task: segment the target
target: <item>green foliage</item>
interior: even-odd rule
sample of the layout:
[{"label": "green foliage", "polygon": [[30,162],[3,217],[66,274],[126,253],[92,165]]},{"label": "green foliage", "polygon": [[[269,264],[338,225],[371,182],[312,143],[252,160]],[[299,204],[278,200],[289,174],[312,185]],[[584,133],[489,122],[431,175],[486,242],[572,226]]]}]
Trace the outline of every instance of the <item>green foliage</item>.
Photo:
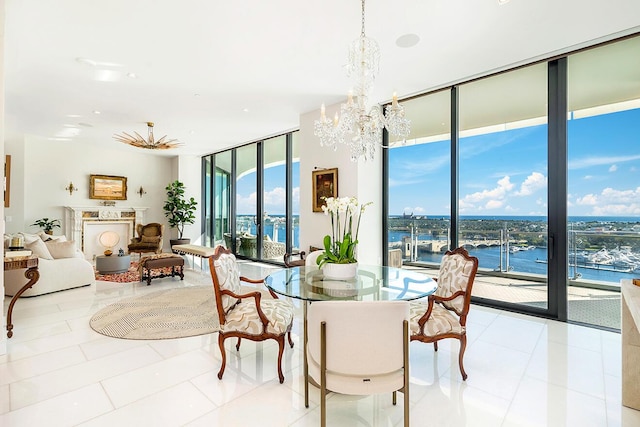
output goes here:
[{"label": "green foliage", "polygon": [[60,223],[58,219],[55,219],[49,220],[49,218],[43,218],[34,222],[31,226],[37,226],[41,227],[44,231],[48,233],[52,232],[53,228],[60,228]]},{"label": "green foliage", "polygon": [[187,200],[184,195],[185,191],[185,185],[181,182],[177,180],[168,184],[165,189],[167,193],[167,199],[164,205],[165,216],[168,220],[170,227],[178,229],[179,239],[182,239],[185,224],[194,224],[196,218],[195,214],[197,203],[193,197]]},{"label": "green foliage", "polygon": [[[352,197],[335,198],[325,198],[326,204],[323,208],[324,213],[330,216],[331,220],[332,235],[326,235],[323,240],[324,252],[318,256],[316,261],[319,268],[328,263],[345,264],[356,263],[356,249],[358,242],[358,235],[361,216],[365,209],[370,203],[359,205],[358,200]],[[355,228],[355,238],[353,233]]]}]

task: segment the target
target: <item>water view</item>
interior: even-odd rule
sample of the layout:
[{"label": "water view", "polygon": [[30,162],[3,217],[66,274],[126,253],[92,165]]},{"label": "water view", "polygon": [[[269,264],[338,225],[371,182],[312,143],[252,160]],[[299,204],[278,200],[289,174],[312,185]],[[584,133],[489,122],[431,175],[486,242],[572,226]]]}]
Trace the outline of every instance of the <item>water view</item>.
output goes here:
[{"label": "water view", "polygon": [[[465,246],[471,255],[478,257],[480,269],[507,272],[514,272],[545,276],[547,272],[547,225],[545,217],[502,217],[462,216],[460,220],[460,231],[459,244]],[[619,279],[635,277],[640,271],[640,220],[636,217],[569,217],[569,275],[571,279],[578,279],[619,283]],[[403,261],[439,263],[443,252],[448,248],[449,234],[449,221],[447,217],[394,216],[389,219],[389,248],[401,250]]]}]

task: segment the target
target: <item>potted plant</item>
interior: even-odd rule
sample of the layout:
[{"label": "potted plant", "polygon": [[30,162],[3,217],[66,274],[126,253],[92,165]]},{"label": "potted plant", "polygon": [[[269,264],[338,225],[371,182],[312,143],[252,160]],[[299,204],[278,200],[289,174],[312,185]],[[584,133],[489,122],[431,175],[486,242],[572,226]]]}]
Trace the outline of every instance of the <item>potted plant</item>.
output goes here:
[{"label": "potted plant", "polygon": [[187,200],[184,195],[185,191],[185,185],[181,182],[177,180],[168,184],[165,189],[167,196],[164,206],[165,215],[171,228],[176,228],[178,232],[178,239],[170,239],[171,246],[178,244],[189,244],[190,238],[183,238],[184,226],[187,224],[194,224],[196,218],[195,214],[197,202],[193,197]]},{"label": "potted plant", "polygon": [[357,267],[356,250],[358,242],[358,236],[361,217],[365,209],[370,203],[360,205],[357,199],[353,197],[333,198],[334,197],[325,198],[326,205],[322,206],[325,215],[330,215],[332,234],[325,236],[323,241],[324,252],[317,257],[317,265],[322,268],[324,277],[331,279],[349,279],[355,276]]},{"label": "potted plant", "polygon": [[58,219],[55,219],[49,220],[49,218],[43,218],[34,222],[31,226],[38,226],[42,228],[46,234],[52,235],[53,233],[53,228],[60,228],[60,223]]}]

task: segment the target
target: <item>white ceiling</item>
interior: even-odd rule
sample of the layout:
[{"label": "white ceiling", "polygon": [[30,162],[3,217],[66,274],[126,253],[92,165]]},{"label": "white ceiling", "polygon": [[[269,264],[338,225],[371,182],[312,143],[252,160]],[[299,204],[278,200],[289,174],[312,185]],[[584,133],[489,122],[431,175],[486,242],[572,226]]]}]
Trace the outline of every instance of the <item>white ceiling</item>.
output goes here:
[{"label": "white ceiling", "polygon": [[[356,0],[231,0],[6,0],[5,51],[5,138],[19,139],[26,134],[49,139],[79,132],[72,140],[87,144],[109,145],[127,150],[140,150],[115,141],[112,134],[137,131],[146,136],[146,121],[154,121],[156,139],[166,134],[183,142],[183,147],[160,154],[205,154],[297,128],[300,114],[317,109],[322,102],[329,105],[343,100],[351,84],[343,72],[348,44],[360,34],[360,2]],[[379,42],[381,53],[380,70],[372,99],[380,103],[388,101],[395,90],[401,98],[468,78],[615,37],[640,31],[640,0],[513,0],[501,6],[496,0],[368,0],[366,7],[366,34]],[[420,42],[412,48],[400,48],[395,43],[400,36],[410,33],[418,34]],[[93,64],[84,63],[77,58],[89,59]],[[137,79],[127,77],[127,73],[136,73]]]}]

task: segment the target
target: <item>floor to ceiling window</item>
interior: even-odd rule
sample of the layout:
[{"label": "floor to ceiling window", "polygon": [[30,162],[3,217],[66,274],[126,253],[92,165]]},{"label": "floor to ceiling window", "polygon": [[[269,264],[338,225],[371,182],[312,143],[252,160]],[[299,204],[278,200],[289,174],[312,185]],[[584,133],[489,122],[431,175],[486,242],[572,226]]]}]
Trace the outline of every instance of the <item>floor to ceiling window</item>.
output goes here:
[{"label": "floor to ceiling window", "polygon": [[634,38],[571,55],[568,59],[568,226],[569,267],[568,306],[568,319],[613,328],[620,328],[619,279],[636,277],[640,271],[640,136],[640,59],[636,53],[640,50],[640,38]]},{"label": "floor to ceiling window", "polygon": [[215,171],[213,185],[211,186],[214,190],[213,205],[213,210],[214,218],[212,224],[206,226],[213,229],[211,236],[214,244],[225,244],[227,248],[234,250],[231,244],[232,240],[231,235],[230,211],[231,201],[231,180],[232,168],[231,170],[232,159],[231,152],[228,151],[217,154],[213,158],[215,167]]},{"label": "floor to ceiling window", "polygon": [[283,256],[287,251],[297,253],[299,244],[299,161],[297,131],[218,153],[203,158],[203,191],[213,194],[203,194],[203,199],[208,204],[204,209],[203,239],[210,247],[221,243],[238,255],[248,258],[282,262]]},{"label": "floor to ceiling window", "polygon": [[449,249],[450,237],[450,197],[450,92],[447,90],[403,102],[407,118],[411,120],[411,133],[404,144],[392,145],[388,153],[389,188],[388,193],[388,222],[387,231],[390,264],[397,265],[402,261],[406,262],[439,263],[443,250]]},{"label": "floor to ceiling window", "polygon": [[263,175],[263,224],[262,259],[268,259],[281,260],[286,251],[287,232],[286,225],[286,201],[286,134],[263,141]]},{"label": "floor to ceiling window", "polygon": [[[481,263],[474,287],[473,301],[615,329],[620,329],[620,280],[640,273],[640,61],[640,37],[635,36],[545,62],[541,62],[450,87],[452,104],[440,103],[445,113],[430,111],[431,117],[423,113],[443,91],[403,101],[414,130],[406,146],[390,147],[385,165],[388,176],[386,184],[388,249],[402,251],[402,262],[431,268],[441,258],[437,249],[449,245],[465,246]],[[436,119],[451,115],[452,137],[437,131]]]},{"label": "floor to ceiling window", "polygon": [[253,258],[257,257],[258,222],[259,218],[257,194],[258,183],[257,182],[257,153],[258,143],[253,143],[236,149],[236,156],[235,197],[236,205],[235,214],[235,229],[240,243],[236,253]]},{"label": "floor to ceiling window", "polygon": [[[478,257],[481,273],[472,292],[475,297],[515,304],[522,304],[543,308],[547,308],[547,113],[547,64],[539,64],[464,84],[459,87],[459,232],[458,245],[466,247],[471,255]],[[485,273],[492,279],[481,280]]]}]

